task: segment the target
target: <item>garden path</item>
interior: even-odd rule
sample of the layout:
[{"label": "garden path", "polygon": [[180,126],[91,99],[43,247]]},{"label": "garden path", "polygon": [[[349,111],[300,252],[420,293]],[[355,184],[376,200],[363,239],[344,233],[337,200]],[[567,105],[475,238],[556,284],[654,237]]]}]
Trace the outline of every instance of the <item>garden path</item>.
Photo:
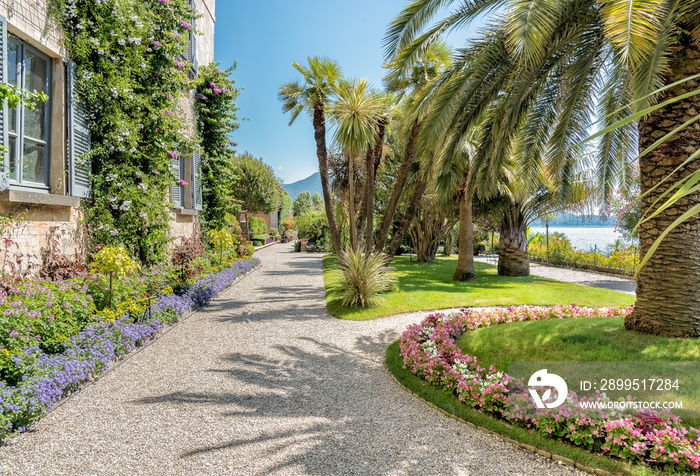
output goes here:
[{"label": "garden path", "polygon": [[[532,275],[589,286],[615,290],[631,294],[635,294],[636,288],[636,281],[632,278],[583,270],[568,268],[543,265],[544,264],[530,262],[530,271]],[[492,264],[497,264],[497,259],[482,257],[475,257],[475,260]]]},{"label": "garden path", "polygon": [[386,347],[410,324],[423,318],[425,311],[360,322],[337,320],[326,313],[321,255],[294,253],[287,243],[259,250],[262,266],[197,313],[66,402],[25,433],[0,448],[0,474],[177,474],[353,474],[379,474],[550,475],[583,474],[445,417],[401,389],[382,365]]}]

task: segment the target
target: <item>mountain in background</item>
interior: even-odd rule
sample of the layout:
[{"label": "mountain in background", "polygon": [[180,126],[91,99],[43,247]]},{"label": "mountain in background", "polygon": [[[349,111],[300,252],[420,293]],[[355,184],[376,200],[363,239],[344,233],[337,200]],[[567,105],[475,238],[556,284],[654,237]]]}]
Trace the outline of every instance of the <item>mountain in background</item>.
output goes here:
[{"label": "mountain in background", "polygon": [[323,196],[320,174],[321,173],[317,172],[302,180],[289,184],[282,184],[282,188],[286,191],[293,201],[299,193],[306,191],[310,192],[311,194],[318,193]]},{"label": "mountain in background", "polygon": [[[549,222],[550,227],[555,226],[567,226],[598,227],[612,227],[615,223],[613,219],[603,215],[579,215],[567,212],[555,212],[556,218]],[[543,227],[545,224],[544,220],[538,219],[531,224],[534,226]]]}]

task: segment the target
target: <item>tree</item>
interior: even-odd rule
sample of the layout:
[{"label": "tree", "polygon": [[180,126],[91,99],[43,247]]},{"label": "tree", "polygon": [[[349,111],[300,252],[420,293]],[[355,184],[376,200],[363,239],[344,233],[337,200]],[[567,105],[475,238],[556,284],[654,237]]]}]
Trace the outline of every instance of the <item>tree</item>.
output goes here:
[{"label": "tree", "polygon": [[341,67],[330,59],[316,56],[308,58],[308,68],[295,62],[291,64],[303,75],[303,81],[288,82],[281,86],[278,97],[283,103],[283,112],[291,112],[290,126],[302,112],[306,111],[311,114],[316,144],[325,208],[333,246],[336,251],[341,250],[340,234],[333,205],[328,169],[328,153],[326,143],[326,133],[325,110],[330,98],[335,95],[335,85],[342,75]]},{"label": "tree", "polygon": [[[348,162],[349,178],[349,219],[350,247],[354,250],[358,249],[357,234],[357,224],[355,220],[354,167],[355,162],[363,152],[375,145],[377,139],[376,129],[384,104],[379,94],[371,89],[366,79],[343,80],[338,83],[336,100],[331,104],[331,114],[337,125],[335,136],[335,140],[345,151]],[[373,174],[373,165],[369,169],[368,173]],[[372,239],[370,234],[368,240]]]},{"label": "tree", "polygon": [[294,216],[297,217],[307,214],[315,208],[312,203],[312,198],[310,192],[304,191],[300,192],[294,200],[292,205]]},{"label": "tree", "polygon": [[291,219],[292,201],[288,194],[284,189],[280,187],[279,189],[280,193],[280,207],[279,220],[278,220],[280,224]]},{"label": "tree", "polygon": [[[521,2],[513,0],[471,0],[459,11],[421,33],[440,7],[453,2],[412,1],[390,26],[386,44],[391,56],[401,51],[403,70],[409,69],[422,50],[442,32],[467,24],[478,15],[499,9],[505,16],[460,54],[450,69],[436,81],[441,85],[423,98],[443,104],[433,116],[432,127],[449,124],[465,132],[487,111],[488,153],[507,150],[513,136],[522,123],[530,123],[528,149],[532,160],[543,158],[548,174],[558,176],[564,185],[576,169],[577,145],[587,136],[596,112],[604,127],[638,110],[639,123],[611,130],[600,138],[595,171],[601,199],[607,201],[617,182],[628,183],[631,165],[639,150],[644,150],[691,119],[700,106],[700,95],[685,95],[690,85],[674,83],[700,72],[700,10],[694,0],[681,0],[633,2],[626,0],[561,0]],[[644,268],[639,273],[635,311],[626,318],[626,328],[652,333],[681,336],[700,336],[700,219],[697,215],[672,231]],[[700,145],[697,129],[687,128],[640,158],[642,206],[648,216],[661,205],[657,200],[672,183],[660,181],[685,162]],[[647,220],[639,230],[642,253],[649,249],[666,226],[700,203],[699,193]],[[646,115],[645,107],[668,94],[684,98]],[[676,175],[680,181],[700,168],[699,160],[683,165]],[[662,85],[670,86],[660,97],[652,94]],[[528,116],[540,118],[538,122],[522,120]]]},{"label": "tree", "polygon": [[[396,60],[388,65],[390,71],[385,79],[388,90],[396,93],[405,98],[402,102],[403,116],[401,131],[401,141],[404,145],[401,163],[396,175],[396,179],[380,225],[375,245],[375,250],[379,251],[383,250],[400,200],[410,172],[417,158],[418,144],[418,136],[421,130],[426,114],[416,114],[414,99],[418,94],[450,61],[450,48],[443,41],[435,41],[420,56],[418,61],[406,72],[396,67]],[[397,249],[425,190],[420,178],[418,186],[414,188],[414,194],[410,200],[410,204],[398,231],[404,231],[394,235],[388,251],[389,256],[393,256]]]},{"label": "tree", "polygon": [[235,199],[239,201],[244,211],[251,212],[271,213],[280,209],[280,185],[271,167],[249,153],[245,153],[234,157],[232,164],[236,180],[231,186],[231,192]]},{"label": "tree", "polygon": [[453,279],[455,281],[476,281],[476,275],[473,257],[473,187],[470,183],[473,175],[473,158],[476,152],[475,138],[478,130],[474,129],[471,135],[464,138],[459,147],[451,154],[437,154],[431,157],[432,171],[436,178],[435,181],[438,192],[443,199],[452,199],[459,205],[458,260]]},{"label": "tree", "polygon": [[457,222],[456,213],[456,208],[453,200],[450,200],[446,203],[442,202],[435,194],[427,194],[422,197],[420,209],[413,218],[409,229],[418,262],[430,262],[435,260],[439,242],[447,237],[451,232],[454,226]]}]

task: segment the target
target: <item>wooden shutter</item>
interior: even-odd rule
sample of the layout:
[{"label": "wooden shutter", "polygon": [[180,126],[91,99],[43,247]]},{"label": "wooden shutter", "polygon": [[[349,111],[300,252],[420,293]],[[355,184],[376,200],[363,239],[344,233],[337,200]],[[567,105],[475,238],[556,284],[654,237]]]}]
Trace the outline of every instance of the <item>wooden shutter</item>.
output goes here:
[{"label": "wooden shutter", "polygon": [[[7,22],[4,16],[0,16],[0,43],[0,83],[7,83]],[[0,140],[5,148],[9,147],[8,132],[8,107],[5,101],[0,108]],[[9,186],[9,154],[6,152],[0,161],[0,189],[7,189]]]},{"label": "wooden shutter", "polygon": [[[197,49],[197,20],[196,16],[193,16],[192,21],[193,29],[190,35],[190,49],[191,55],[190,59],[193,64],[193,69],[196,76],[198,70]],[[196,15],[197,11],[197,4],[195,0],[192,0],[192,6]]]},{"label": "wooden shutter", "polygon": [[201,152],[194,152],[192,156],[192,187],[194,196],[193,199],[194,205],[194,209],[198,210],[202,210],[202,191],[201,168]]},{"label": "wooden shutter", "polygon": [[[175,208],[182,208],[181,189],[179,185],[175,184],[171,186],[171,194],[173,206]],[[171,159],[171,164],[173,169],[173,173],[176,181],[179,181],[181,176],[180,173],[180,157]]]},{"label": "wooden shutter", "polygon": [[84,154],[90,151],[91,145],[91,137],[87,114],[84,108],[79,101],[76,88],[76,65],[72,60],[67,60],[66,74],[67,94],[67,112],[68,124],[67,131],[69,162],[69,175],[70,195],[85,198],[89,197],[91,192],[91,163],[84,159]]}]

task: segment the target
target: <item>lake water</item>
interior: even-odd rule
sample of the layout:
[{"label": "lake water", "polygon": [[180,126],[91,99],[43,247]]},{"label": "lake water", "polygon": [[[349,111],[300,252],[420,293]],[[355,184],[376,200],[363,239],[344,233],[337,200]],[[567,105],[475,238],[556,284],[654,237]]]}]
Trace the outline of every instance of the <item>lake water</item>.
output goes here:
[{"label": "lake water", "polygon": [[[605,251],[608,245],[623,237],[621,234],[615,231],[614,227],[563,227],[549,226],[550,237],[553,232],[564,233],[569,239],[574,247],[586,250],[592,249],[597,245],[598,249]],[[545,227],[536,227],[532,226],[531,234],[541,233],[544,235],[546,231]]]}]

